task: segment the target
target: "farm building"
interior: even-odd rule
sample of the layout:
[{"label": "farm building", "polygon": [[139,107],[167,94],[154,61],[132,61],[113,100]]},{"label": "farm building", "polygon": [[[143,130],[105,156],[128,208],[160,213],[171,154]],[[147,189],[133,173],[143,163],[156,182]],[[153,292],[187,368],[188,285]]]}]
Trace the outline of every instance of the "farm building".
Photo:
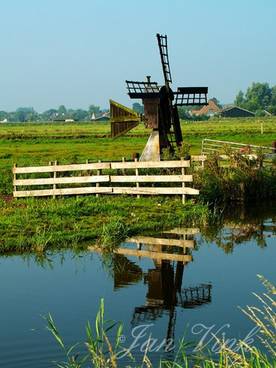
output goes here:
[{"label": "farm building", "polygon": [[221,111],[221,108],[218,106],[214,100],[215,99],[210,99],[208,102],[208,104],[203,106],[198,110],[194,110],[190,113],[195,116],[204,116],[202,115],[209,116],[213,116]]},{"label": "farm building", "polygon": [[100,122],[109,121],[110,117],[110,116],[109,112],[103,112],[105,113],[101,113],[98,117],[97,115],[96,117],[94,112],[91,117],[91,121],[95,121]]},{"label": "farm building", "polygon": [[220,115],[223,117],[234,117],[232,118],[239,117],[254,117],[255,115],[254,113],[250,111],[237,106],[229,106],[221,110]]}]

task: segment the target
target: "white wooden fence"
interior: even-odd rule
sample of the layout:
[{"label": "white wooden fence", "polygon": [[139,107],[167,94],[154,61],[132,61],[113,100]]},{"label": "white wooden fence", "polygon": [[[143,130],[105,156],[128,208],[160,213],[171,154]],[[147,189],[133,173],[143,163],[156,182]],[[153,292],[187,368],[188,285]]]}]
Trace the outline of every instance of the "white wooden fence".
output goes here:
[{"label": "white wooden fence", "polygon": [[272,155],[275,153],[273,147],[263,146],[233,142],[229,141],[225,141],[209,139],[202,139],[201,155],[215,154],[214,153],[218,154],[225,155],[225,148],[228,148],[232,150],[248,156],[256,157],[257,154],[261,152],[266,155]]},{"label": "white wooden fence", "polygon": [[53,165],[30,167],[20,167],[14,166],[13,171],[14,178],[13,183],[14,189],[13,193],[14,197],[27,197],[56,196],[90,194],[108,194],[145,195],[181,195],[184,203],[186,195],[198,195],[200,191],[186,185],[192,183],[193,179],[192,175],[187,175],[186,170],[190,165],[190,160],[166,161],[153,161],[141,162],[136,160],[131,162],[104,162],[80,164],[68,165],[59,165],[56,161]]}]

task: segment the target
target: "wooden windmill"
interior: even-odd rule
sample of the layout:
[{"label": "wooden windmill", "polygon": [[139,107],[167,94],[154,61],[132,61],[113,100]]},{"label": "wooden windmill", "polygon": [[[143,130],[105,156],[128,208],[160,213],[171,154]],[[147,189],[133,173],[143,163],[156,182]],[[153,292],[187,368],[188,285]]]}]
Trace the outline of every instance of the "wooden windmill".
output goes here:
[{"label": "wooden windmill", "polygon": [[180,146],[182,142],[182,135],[177,106],[202,105],[207,104],[207,99],[208,87],[178,87],[176,91],[173,91],[170,86],[172,82],[171,72],[169,63],[167,39],[166,35],[157,34],[158,45],[160,53],[162,67],[164,78],[164,85],[160,86],[156,82],[152,82],[150,75],[145,82],[132,81],[126,80],[128,92],[131,99],[142,99],[144,106],[144,115],[143,119],[147,127],[153,130],[149,138],[146,146],[140,160],[159,160],[163,148],[169,148],[173,152],[176,146]]}]

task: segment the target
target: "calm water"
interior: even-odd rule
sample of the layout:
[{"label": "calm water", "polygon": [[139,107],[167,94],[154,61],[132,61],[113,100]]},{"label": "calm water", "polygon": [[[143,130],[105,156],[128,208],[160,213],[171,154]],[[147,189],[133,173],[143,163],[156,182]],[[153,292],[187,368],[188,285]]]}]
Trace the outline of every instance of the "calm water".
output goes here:
[{"label": "calm water", "polygon": [[[142,356],[141,347],[150,335],[161,344],[166,337],[176,341],[185,334],[188,340],[200,340],[209,327],[214,334],[218,330],[228,338],[243,338],[251,331],[253,326],[237,307],[256,303],[252,292],[263,292],[262,286],[255,275],[261,274],[275,283],[276,242],[275,210],[271,208],[265,214],[260,210],[254,212],[238,214],[232,213],[232,218],[227,219],[223,228],[204,230],[201,234],[195,229],[177,229],[168,234],[161,234],[156,238],[183,240],[188,240],[189,248],[186,252],[186,262],[191,254],[193,260],[184,264],[180,261],[168,261],[130,255],[117,255],[112,259],[104,259],[96,253],[77,255],[67,252],[56,254],[49,254],[46,259],[16,256],[0,258],[0,290],[1,294],[0,315],[0,367],[11,368],[23,368],[54,367],[53,361],[64,359],[62,353],[50,334],[45,327],[46,323],[43,317],[50,312],[67,344],[84,340],[85,323],[89,320],[93,323],[101,297],[105,300],[106,317],[118,321],[122,321],[124,325],[122,344],[128,348],[135,339],[132,334],[138,335],[144,329],[144,336],[137,342],[137,346],[132,352],[138,359]],[[147,246],[142,246],[140,250],[153,251],[160,253],[180,249],[151,244]],[[164,352],[164,348],[160,348],[159,352],[154,352],[149,356],[156,362],[160,354],[169,359],[175,352]],[[122,243],[123,248],[137,250],[137,243]],[[214,342],[209,341],[208,348],[212,348]],[[122,367],[126,360],[122,359]]]}]

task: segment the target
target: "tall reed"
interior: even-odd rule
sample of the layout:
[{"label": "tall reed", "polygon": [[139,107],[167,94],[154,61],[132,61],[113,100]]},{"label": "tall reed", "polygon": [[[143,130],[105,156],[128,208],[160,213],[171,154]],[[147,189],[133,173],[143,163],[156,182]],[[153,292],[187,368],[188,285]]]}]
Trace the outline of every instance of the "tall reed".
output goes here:
[{"label": "tall reed", "polygon": [[[194,355],[187,355],[186,348],[191,345],[183,339],[179,341],[179,348],[173,361],[165,361],[161,359],[158,363],[158,367],[163,368],[191,368],[269,368],[276,367],[276,338],[275,334],[276,326],[276,311],[275,313],[276,302],[275,298],[276,292],[276,287],[263,277],[258,275],[266,290],[262,295],[254,294],[260,303],[260,306],[248,306],[242,310],[259,329],[257,335],[265,350],[262,350],[255,345],[251,345],[242,339],[238,341],[238,349],[231,348],[222,340],[217,340],[220,350],[217,359],[206,353]],[[55,365],[60,368],[82,368],[86,367],[105,368],[117,368],[121,367],[144,368],[153,368],[154,366],[146,349],[143,357],[142,362],[136,362],[132,354],[122,347],[121,338],[123,330],[122,325],[123,324],[104,319],[104,302],[102,298],[93,329],[89,322],[86,327],[86,340],[85,344],[87,352],[84,356],[75,352],[79,344],[67,347],[59,333],[51,315],[47,317],[47,327],[54,337],[56,341],[63,350],[66,360]],[[128,363],[123,363],[119,360],[123,351],[128,359]],[[116,329],[114,338],[110,338],[110,331]]]}]

